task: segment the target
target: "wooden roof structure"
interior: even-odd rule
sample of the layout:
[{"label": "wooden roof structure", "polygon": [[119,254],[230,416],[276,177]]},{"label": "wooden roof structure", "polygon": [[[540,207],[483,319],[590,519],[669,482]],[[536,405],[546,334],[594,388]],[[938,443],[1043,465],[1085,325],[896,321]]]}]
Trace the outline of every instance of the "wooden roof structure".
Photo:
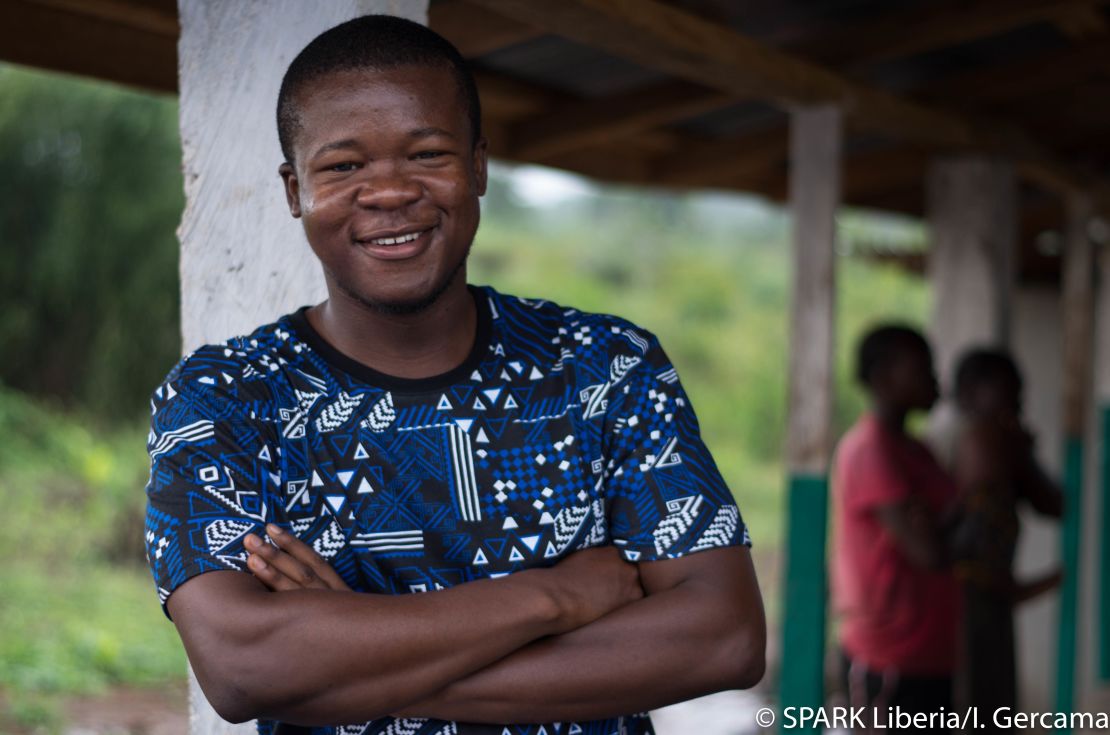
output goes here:
[{"label": "wooden roof structure", "polygon": [[[1027,278],[1057,278],[1057,259],[1035,245],[1038,234],[1061,227],[1064,195],[1086,191],[1101,213],[1110,211],[1110,0],[474,0],[430,0],[429,25],[455,43],[474,66],[493,155],[570,170],[606,181],[669,187],[731,189],[783,200],[787,190],[789,109],[822,101],[841,104],[848,114],[842,189],[845,204],[922,215],[927,164],[938,153],[978,152],[1013,160],[1021,175],[1022,274]],[[0,59],[93,76],[165,92],[176,92],[178,23],[175,0],[7,0],[0,11]]]}]

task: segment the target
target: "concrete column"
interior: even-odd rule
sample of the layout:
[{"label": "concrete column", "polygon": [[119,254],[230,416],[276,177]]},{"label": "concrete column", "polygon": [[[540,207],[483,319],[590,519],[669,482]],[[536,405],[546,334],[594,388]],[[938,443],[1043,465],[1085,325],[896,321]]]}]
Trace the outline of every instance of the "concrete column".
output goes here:
[{"label": "concrete column", "polygon": [[928,178],[927,219],[931,237],[928,266],[933,302],[930,335],[942,384],[946,386],[959,355],[970,346],[987,344],[1006,345],[1010,342],[1011,303],[1015,277],[1016,227],[1016,181],[1012,164],[976,155],[940,159],[932,165]]},{"label": "concrete column", "polygon": [[781,706],[822,706],[823,698],[826,581],[825,544],[827,521],[827,474],[831,451],[834,368],[835,282],[835,215],[840,202],[843,115],[837,107],[823,106],[796,110],[792,113],[790,152],[790,201],[793,231],[793,289],[792,293],[787,440],[787,465],[789,477],[787,548],[782,653]]},{"label": "concrete column", "polygon": [[1086,466],[1088,448],[1085,441],[1089,424],[1093,351],[1094,290],[1093,247],[1087,230],[1093,214],[1090,198],[1073,194],[1067,201],[1066,243],[1062,263],[1063,409],[1062,415],[1064,448],[1063,475],[1065,506],[1061,538],[1061,549],[1064,577],[1060,592],[1055,711],[1071,712],[1077,703],[1077,658],[1081,620],[1082,552],[1083,521],[1089,511],[1090,494],[1083,491],[1090,474]]},{"label": "concrete column", "polygon": [[1098,255],[1098,266],[1095,323],[1095,369],[1093,406],[1097,419],[1091,422],[1088,445],[1092,447],[1092,469],[1088,492],[1090,499],[1090,517],[1096,519],[1097,529],[1086,552],[1084,566],[1093,572],[1092,588],[1097,590],[1093,604],[1088,607],[1092,638],[1096,641],[1097,660],[1092,667],[1093,679],[1089,695],[1083,699],[1083,705],[1093,711],[1110,711],[1110,244],[1103,242]]},{"label": "concrete column", "polygon": [[[369,13],[390,13],[426,23],[427,0],[330,0],[324,3],[295,0],[178,0],[182,34],[179,42],[180,116],[186,198],[186,207],[178,234],[181,242],[182,332],[185,351],[247,331],[303,304],[317,302],[325,297],[321,270],[304,240],[300,225],[289,216],[277,170],[282,160],[275,127],[275,109],[280,80],[291,59],[317,34],[350,18]],[[217,735],[254,732],[253,725],[231,726],[217,717],[192,682],[190,730],[193,735]]]},{"label": "concrete column", "polygon": [[[1062,457],[1061,401],[1062,377],[1061,297],[1058,287],[1047,286],[1019,286],[1014,300],[1014,331],[1012,349],[1026,381],[1024,412],[1027,425],[1035,435],[1038,460],[1052,477],[1061,477]],[[1019,694],[1019,703],[1023,712],[1053,711],[1054,681],[1053,663],[1056,654],[1059,595],[1045,594],[1018,607],[1015,615]],[[1060,525],[1058,521],[1040,516],[1027,507],[1021,507],[1021,533],[1015,561],[1015,573],[1018,578],[1032,578],[1059,567],[1060,562]]]}]

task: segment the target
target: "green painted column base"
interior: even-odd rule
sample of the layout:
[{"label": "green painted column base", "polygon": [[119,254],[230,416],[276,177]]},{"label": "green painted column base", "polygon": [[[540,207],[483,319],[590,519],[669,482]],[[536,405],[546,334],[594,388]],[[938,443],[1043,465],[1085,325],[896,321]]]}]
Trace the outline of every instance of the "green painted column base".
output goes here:
[{"label": "green painted column base", "polygon": [[[1074,712],[1077,635],[1077,613],[1080,555],[1081,511],[1082,500],[1084,447],[1082,437],[1066,437],[1064,448],[1064,513],[1061,538],[1064,575],[1060,593],[1056,683],[1056,712]],[[1057,732],[1070,732],[1070,730],[1057,730]]]},{"label": "green painted column base", "polygon": [[[786,540],[786,567],[785,600],[782,630],[780,700],[782,712],[788,707],[822,707],[824,700],[824,670],[826,615],[826,535],[828,508],[828,484],[826,476],[797,474],[789,477]],[[818,733],[819,727],[791,729],[790,733]]]},{"label": "green painted column base", "polygon": [[1099,597],[1100,612],[1098,616],[1099,654],[1099,673],[1101,681],[1110,681],[1110,404],[1103,406],[1101,413],[1101,466],[1100,470],[1101,496],[1101,531]]}]

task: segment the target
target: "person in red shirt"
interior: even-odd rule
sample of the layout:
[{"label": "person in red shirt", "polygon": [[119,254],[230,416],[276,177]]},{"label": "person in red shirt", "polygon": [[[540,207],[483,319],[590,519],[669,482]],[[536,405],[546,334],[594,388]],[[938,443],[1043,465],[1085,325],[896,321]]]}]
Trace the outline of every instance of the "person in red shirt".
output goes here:
[{"label": "person in red shirt", "polygon": [[958,586],[951,568],[945,537],[957,502],[957,485],[924,444],[905,431],[909,413],[928,410],[937,400],[938,390],[929,345],[920,333],[908,327],[887,325],[873,330],[859,344],[857,376],[871,398],[871,407],[844,436],[836,449],[832,477],[834,532],[832,580],[834,606],[840,617],[839,642],[850,705],[877,708],[879,717],[889,720],[887,708],[897,706],[904,712],[939,713],[951,707],[960,615]]}]

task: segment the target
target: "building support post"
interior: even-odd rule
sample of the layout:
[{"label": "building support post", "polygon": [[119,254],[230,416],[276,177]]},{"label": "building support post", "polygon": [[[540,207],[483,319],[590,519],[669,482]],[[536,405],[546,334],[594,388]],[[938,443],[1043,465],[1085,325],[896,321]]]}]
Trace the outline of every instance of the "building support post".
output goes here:
[{"label": "building support post", "polygon": [[[390,13],[426,23],[427,0],[332,0],[326,3],[307,3],[300,0],[269,0],[265,2],[223,2],[219,0],[178,0],[181,33],[179,45],[180,121],[187,206],[178,233],[181,244],[182,332],[185,351],[243,333],[305,303],[314,303],[325,297],[321,272],[305,241],[298,223],[289,215],[277,169],[282,160],[273,118],[281,77],[293,57],[320,32],[350,18],[369,13]],[[236,735],[255,732],[253,724],[234,726],[222,721],[209,706],[190,671],[190,734],[195,735]]]},{"label": "building support post", "polygon": [[1099,573],[1100,598],[1097,616],[1099,644],[1098,676],[1101,681],[1110,683],[1110,245],[1103,243],[1099,255],[1096,329],[1098,354],[1096,358],[1097,376],[1095,389],[1098,403],[1099,426],[1095,434],[1101,446],[1100,465],[1100,489],[1101,517]]},{"label": "building support post", "polygon": [[930,334],[941,384],[947,386],[956,361],[963,351],[974,345],[990,345],[1004,347],[1009,344],[1012,296],[1014,288],[1017,216],[1016,207],[1016,180],[1013,166],[1006,162],[980,156],[960,156],[937,160],[929,170],[927,214],[930,236],[928,271],[933,300]]},{"label": "building support post", "polygon": [[786,574],[782,648],[781,706],[819,707],[823,704],[826,601],[827,474],[831,450],[834,373],[835,286],[835,217],[840,200],[843,117],[839,107],[821,106],[795,110],[792,114],[790,150],[790,201],[793,231],[793,289],[792,293],[787,436],[788,501]]},{"label": "building support post", "polygon": [[1067,217],[1065,249],[1063,259],[1063,343],[1064,373],[1063,377],[1064,491],[1065,504],[1061,540],[1064,577],[1060,592],[1056,692],[1057,712],[1074,712],[1080,573],[1081,528],[1084,473],[1084,440],[1088,414],[1093,356],[1094,285],[1093,272],[1093,246],[1088,234],[1088,227],[1093,215],[1090,198],[1076,194],[1066,200]]}]

